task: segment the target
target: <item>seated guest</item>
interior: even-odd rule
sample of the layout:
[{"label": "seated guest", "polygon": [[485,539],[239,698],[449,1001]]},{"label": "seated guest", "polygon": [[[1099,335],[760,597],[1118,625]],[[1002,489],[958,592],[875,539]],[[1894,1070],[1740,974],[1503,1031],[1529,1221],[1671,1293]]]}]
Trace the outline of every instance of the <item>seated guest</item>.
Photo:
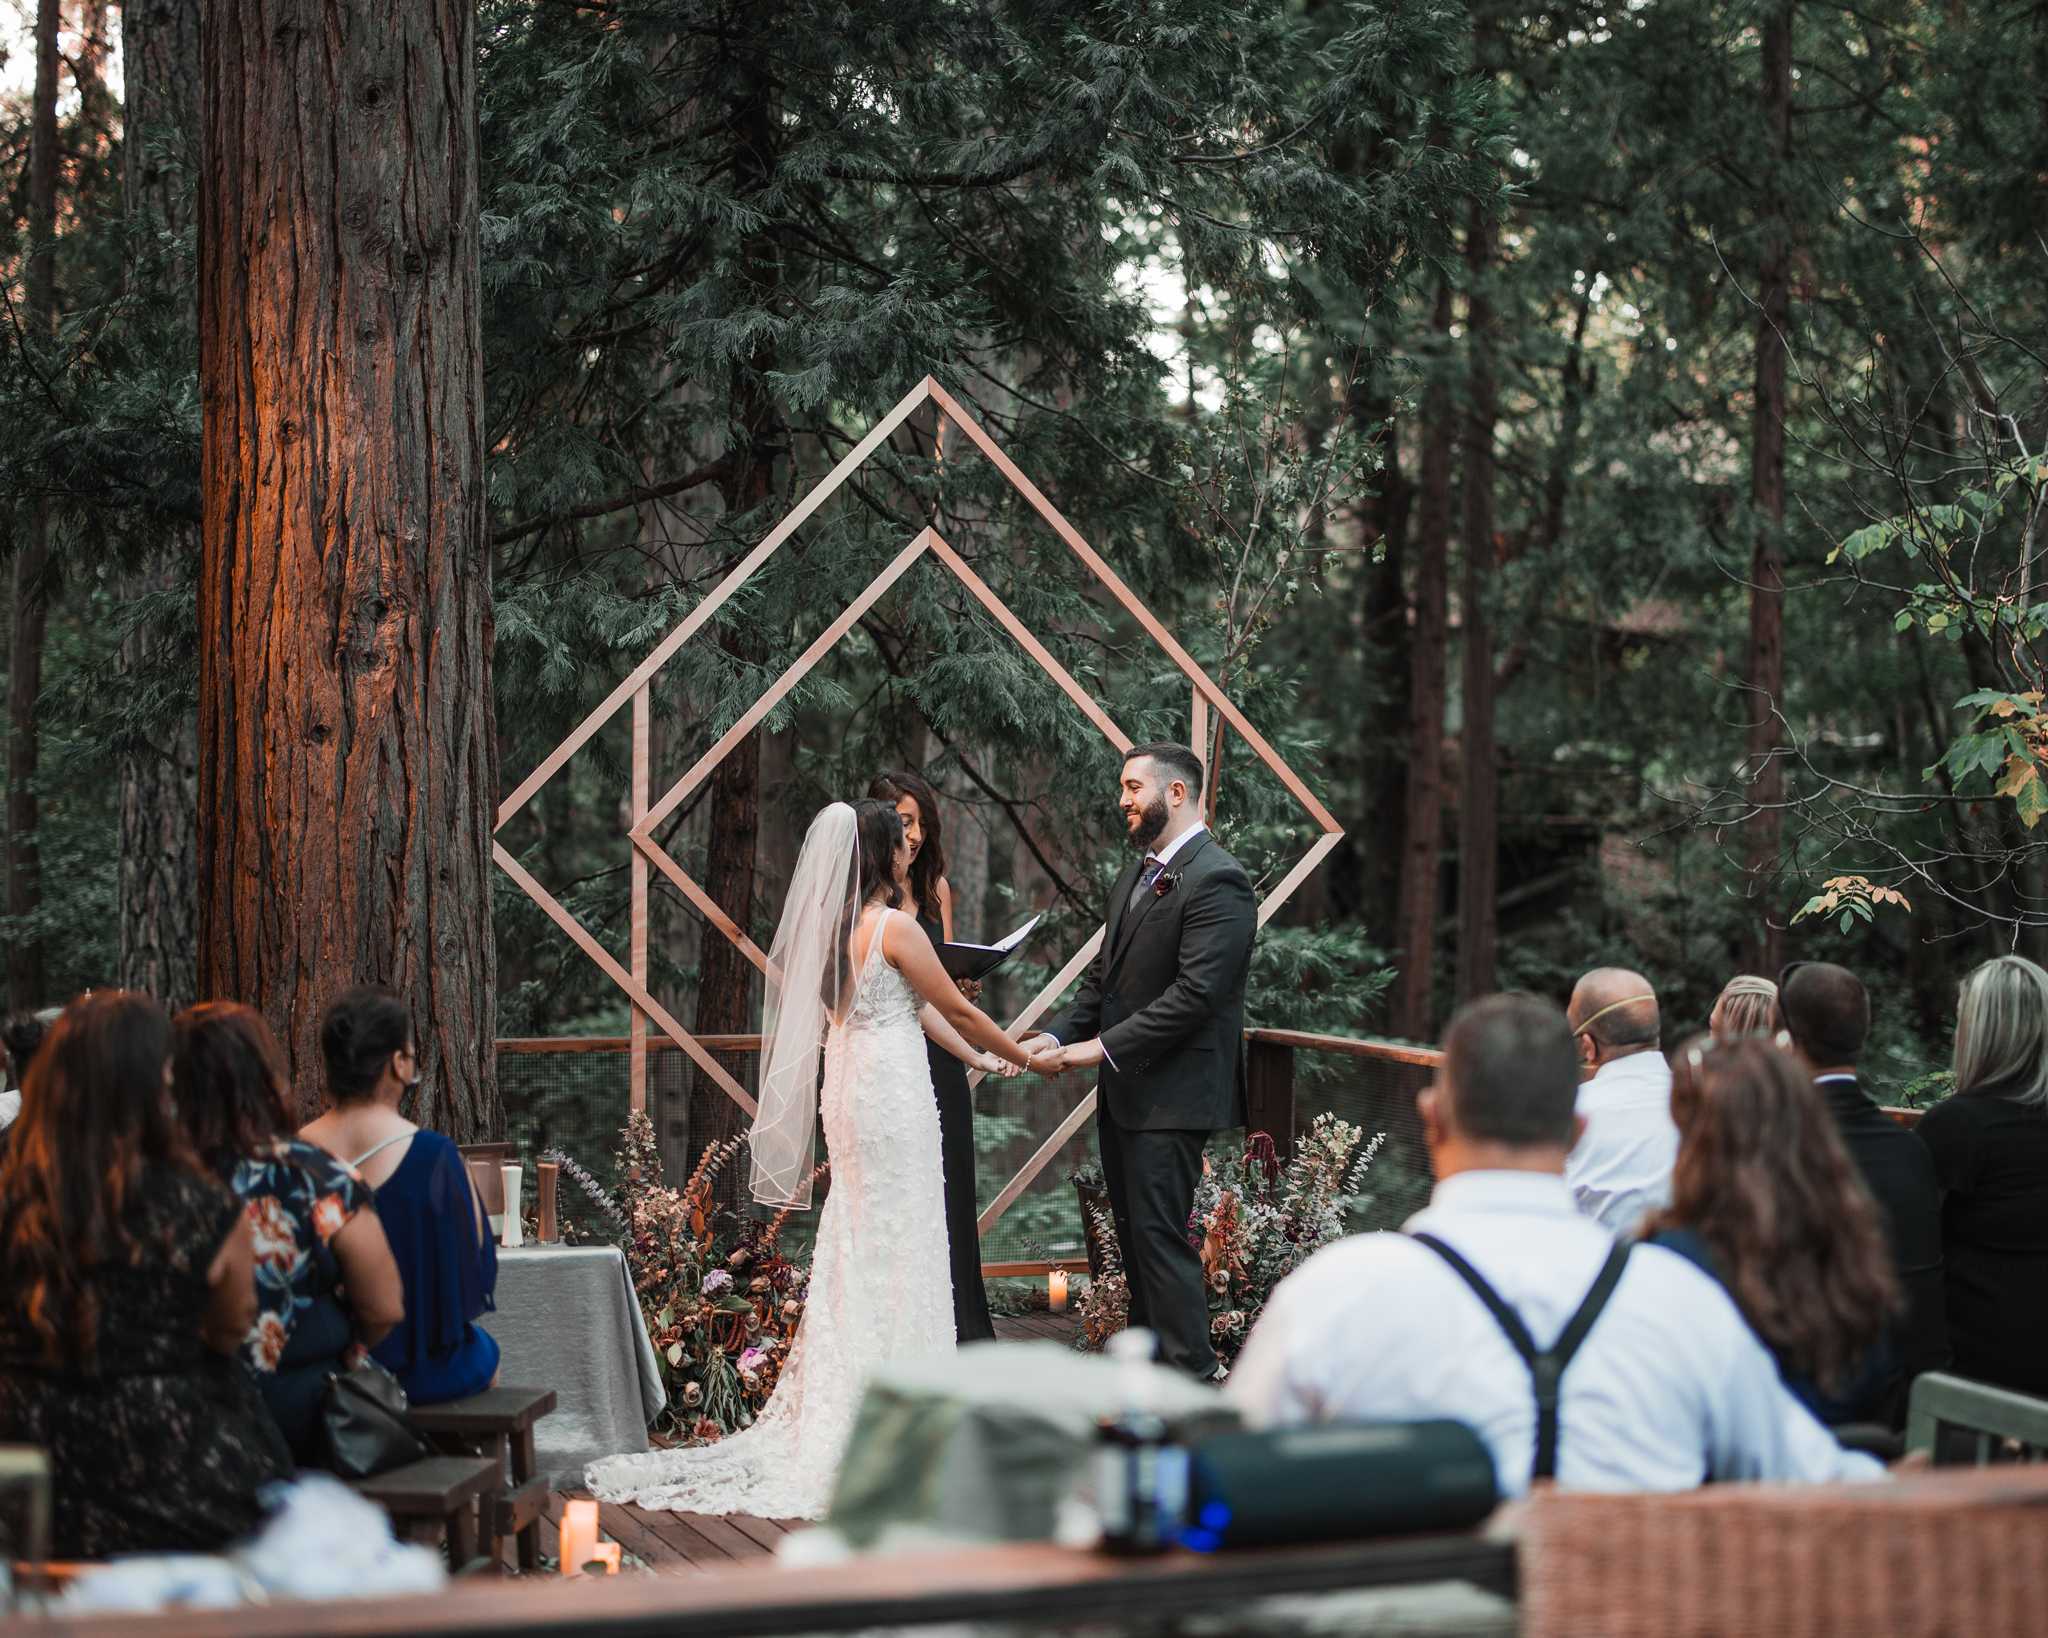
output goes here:
[{"label": "seated guest", "polygon": [[21,1099],[20,1089],[28,1066],[44,1036],[46,1028],[42,1018],[30,1013],[16,1013],[8,1017],[0,1028],[0,1090],[0,1128],[2,1132],[11,1125],[19,1115]]},{"label": "seated guest", "polygon": [[1891,1334],[1895,1372],[1880,1419],[1902,1426],[1911,1381],[1924,1371],[1946,1369],[1950,1352],[1946,1334],[1939,1188],[1927,1146],[1889,1116],[1861,1089],[1855,1068],[1868,1034],[1871,1008],[1863,984],[1847,969],[1831,963],[1802,962],[1789,965],[1779,977],[1779,1024],[1790,1036],[1794,1052],[1820,1091],[1851,1158],[1878,1206],[1906,1310]]},{"label": "seated guest", "polygon": [[349,1164],[374,1188],[377,1212],[403,1281],[403,1318],[371,1353],[400,1380],[412,1401],[424,1404],[466,1397],[491,1385],[498,1367],[498,1342],[473,1322],[491,1307],[497,1268],[495,1247],[460,1153],[447,1137],[414,1126],[400,1111],[420,1083],[412,1021],[403,1001],[387,990],[367,986],[346,993],[326,1010],[319,1029],[332,1109],[304,1128],[301,1136]]},{"label": "seated guest", "polygon": [[[1537,1477],[1582,1490],[1685,1490],[1714,1477],[1824,1481],[1878,1474],[1871,1459],[1845,1452],[1783,1386],[1773,1361],[1719,1283],[1668,1249],[1620,1242],[1576,1210],[1563,1176],[1566,1155],[1585,1120],[1575,1115],[1575,1057],[1570,1027],[1549,1003],[1501,994],[1467,1005],[1450,1024],[1440,1080],[1420,1097],[1420,1111],[1437,1182],[1430,1204],[1400,1233],[1363,1233],[1325,1247],[1275,1289],[1224,1390],[1255,1427],[1347,1420],[1459,1419],[1489,1447],[1502,1493],[1521,1495]],[[1524,1347],[1552,1349],[1567,1332],[1575,1336],[1551,1415],[1540,1406]]]},{"label": "seated guest", "polygon": [[1714,1040],[1724,1042],[1754,1035],[1773,1035],[1777,1030],[1777,986],[1771,979],[1742,973],[1729,980],[1716,1000],[1710,1014],[1709,1030]]},{"label": "seated guest", "polygon": [[253,1235],[258,1315],[243,1344],[243,1358],[298,1463],[318,1466],[324,1459],[319,1415],[328,1377],[349,1367],[356,1349],[380,1342],[404,1317],[401,1279],[373,1204],[372,1192],[357,1173],[325,1151],[293,1137],[288,1075],[276,1040],[260,1014],[238,1003],[213,1002],[186,1009],[173,1024],[173,1092],[183,1129],[197,1155],[244,1203]]},{"label": "seated guest", "polygon": [[1656,995],[1642,974],[1610,967],[1589,972],[1575,985],[1567,1012],[1577,1046],[1581,1079],[1576,1110],[1585,1120],[1585,1133],[1568,1158],[1564,1176],[1581,1211],[1618,1234],[1630,1233],[1649,1211],[1667,1203],[1679,1136],[1670,1116],[1671,1071],[1660,1050],[1660,1018]]},{"label": "seated guest", "polygon": [[1816,1089],[1788,1053],[1759,1037],[1717,1044],[1701,1040],[1681,1050],[1675,1063],[1673,1113],[1681,1135],[1671,1204],[1645,1221],[1647,1241],[1676,1251],[1718,1279],[1775,1358],[1787,1386],[1824,1424],[1836,1425],[1877,1419],[1895,1368],[1884,1346],[1888,1322],[1902,1305],[1876,1210]]},{"label": "seated guest", "polygon": [[289,1458],[236,1354],[255,1316],[252,1240],[241,1205],[200,1164],[177,1127],[167,1097],[171,1028],[160,1008],[139,994],[103,990],[67,1007],[30,1065],[24,1107],[0,1166],[0,1442],[39,1445],[52,1460],[53,1552],[61,1558],[101,1558],[120,1553],[218,1550],[257,1528],[262,1486],[290,1475]]},{"label": "seated guest", "polygon": [[2008,955],[1980,965],[1963,983],[1955,1038],[1953,1095],[1926,1112],[1915,1131],[1931,1154],[1942,1201],[1945,1314],[1955,1373],[2024,1393],[2048,1397],[2048,1169],[2048,972],[2026,958]]}]

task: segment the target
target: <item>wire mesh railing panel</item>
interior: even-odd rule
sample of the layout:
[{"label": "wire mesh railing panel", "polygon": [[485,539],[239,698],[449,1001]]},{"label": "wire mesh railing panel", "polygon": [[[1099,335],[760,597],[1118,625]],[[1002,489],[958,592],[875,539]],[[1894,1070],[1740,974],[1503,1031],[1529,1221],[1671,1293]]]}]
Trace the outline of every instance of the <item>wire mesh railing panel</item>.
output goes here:
[{"label": "wire mesh railing panel", "polygon": [[[976,1089],[977,1204],[984,1211],[1095,1084],[1092,1070],[1053,1077],[986,1078]],[[1079,1199],[1071,1181],[1074,1171],[1098,1161],[1093,1118],[1084,1122],[982,1237],[980,1254],[984,1264],[1073,1260],[1086,1256]]]},{"label": "wire mesh railing panel", "polygon": [[1433,1181],[1416,1098],[1435,1075],[1430,1067],[1360,1052],[1295,1048],[1296,1132],[1305,1133],[1318,1115],[1328,1113],[1361,1128],[1368,1143],[1376,1132],[1384,1137],[1351,1210],[1348,1226],[1354,1231],[1396,1229],[1427,1202]]}]

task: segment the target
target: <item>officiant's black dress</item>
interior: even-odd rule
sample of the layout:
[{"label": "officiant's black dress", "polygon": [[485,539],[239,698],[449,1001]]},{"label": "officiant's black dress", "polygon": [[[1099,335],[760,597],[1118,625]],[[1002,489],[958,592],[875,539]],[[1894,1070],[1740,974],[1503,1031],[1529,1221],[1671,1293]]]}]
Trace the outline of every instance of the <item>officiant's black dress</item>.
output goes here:
[{"label": "officiant's black dress", "polygon": [[[981,1273],[981,1260],[977,1226],[976,1165],[972,1101],[965,1064],[935,1043],[927,1041],[928,1059],[941,1125],[944,1184],[956,1334],[959,1343],[992,1339],[994,1334]],[[926,908],[920,907],[918,920],[936,947],[944,941],[941,924]]]}]

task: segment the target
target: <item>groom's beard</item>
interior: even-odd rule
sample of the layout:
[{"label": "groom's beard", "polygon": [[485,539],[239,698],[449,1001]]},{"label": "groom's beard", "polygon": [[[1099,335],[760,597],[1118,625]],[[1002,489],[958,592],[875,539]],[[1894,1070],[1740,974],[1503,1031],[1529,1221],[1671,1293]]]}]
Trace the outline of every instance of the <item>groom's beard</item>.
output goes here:
[{"label": "groom's beard", "polygon": [[1169,820],[1168,809],[1163,797],[1156,797],[1150,804],[1140,811],[1137,823],[1131,833],[1134,844],[1142,852],[1147,851],[1163,832]]}]

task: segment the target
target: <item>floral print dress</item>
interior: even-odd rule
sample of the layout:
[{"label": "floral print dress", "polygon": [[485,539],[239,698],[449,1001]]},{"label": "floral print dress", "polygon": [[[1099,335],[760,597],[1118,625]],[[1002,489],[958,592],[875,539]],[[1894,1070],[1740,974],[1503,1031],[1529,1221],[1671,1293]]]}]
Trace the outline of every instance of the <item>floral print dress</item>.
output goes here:
[{"label": "floral print dress", "polygon": [[243,1356],[297,1461],[312,1466],[321,1460],[318,1418],[328,1376],[355,1364],[359,1354],[350,1317],[338,1291],[338,1268],[329,1244],[358,1212],[374,1205],[374,1193],[353,1168],[316,1146],[294,1139],[279,1139],[265,1152],[237,1160],[226,1177],[252,1225],[258,1315],[243,1346]]}]

